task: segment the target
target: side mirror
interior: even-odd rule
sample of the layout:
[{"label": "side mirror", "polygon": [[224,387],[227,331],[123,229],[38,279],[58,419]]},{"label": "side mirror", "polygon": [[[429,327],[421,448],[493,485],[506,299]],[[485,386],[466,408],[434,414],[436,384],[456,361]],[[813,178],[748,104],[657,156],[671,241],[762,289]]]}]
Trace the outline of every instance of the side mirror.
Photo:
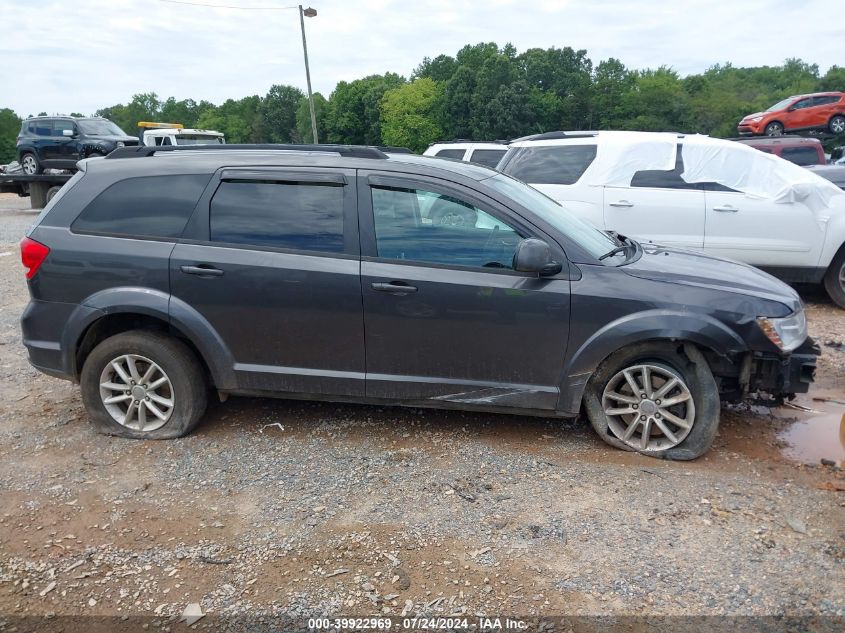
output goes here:
[{"label": "side mirror", "polygon": [[534,238],[526,238],[518,244],[513,261],[514,270],[520,272],[535,273],[541,277],[557,275],[562,269],[562,264],[552,260],[551,248],[545,241]]},{"label": "side mirror", "polygon": [[67,129],[63,129],[61,134],[65,137],[72,137],[76,136],[76,134],[73,130]]}]

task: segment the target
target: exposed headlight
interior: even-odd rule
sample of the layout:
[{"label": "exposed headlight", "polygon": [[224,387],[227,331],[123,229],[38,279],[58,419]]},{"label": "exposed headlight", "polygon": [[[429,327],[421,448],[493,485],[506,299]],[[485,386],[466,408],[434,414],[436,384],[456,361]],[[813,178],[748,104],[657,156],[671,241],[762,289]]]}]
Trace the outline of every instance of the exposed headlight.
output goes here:
[{"label": "exposed headlight", "polygon": [[751,121],[756,123],[761,121],[764,118],[761,116],[757,116],[759,117],[753,117],[751,120]]},{"label": "exposed headlight", "polygon": [[787,317],[780,318],[758,317],[757,322],[764,334],[776,345],[784,351],[790,352],[799,347],[807,339],[807,324],[804,309],[800,310]]},{"label": "exposed headlight", "polygon": [[116,143],[116,147],[120,148],[125,146],[125,143],[121,141],[119,141]]}]

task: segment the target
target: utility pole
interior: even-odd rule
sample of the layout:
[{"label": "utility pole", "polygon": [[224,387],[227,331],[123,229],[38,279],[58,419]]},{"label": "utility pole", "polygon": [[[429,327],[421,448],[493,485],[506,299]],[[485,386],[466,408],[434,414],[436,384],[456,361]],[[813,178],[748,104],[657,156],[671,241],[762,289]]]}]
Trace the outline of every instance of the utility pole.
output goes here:
[{"label": "utility pole", "polygon": [[306,74],[311,123],[312,127],[313,141],[314,145],[318,143],[317,129],[314,103],[312,91],[308,56],[304,23],[304,17],[316,17],[317,11],[312,8],[303,9],[302,5],[299,5],[299,9],[301,28],[303,50]]}]

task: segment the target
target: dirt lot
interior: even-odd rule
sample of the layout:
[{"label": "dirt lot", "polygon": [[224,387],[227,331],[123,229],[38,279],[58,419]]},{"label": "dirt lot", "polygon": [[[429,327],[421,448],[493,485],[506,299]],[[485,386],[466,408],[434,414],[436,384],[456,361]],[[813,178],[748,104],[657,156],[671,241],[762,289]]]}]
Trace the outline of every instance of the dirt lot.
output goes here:
[{"label": "dirt lot", "polygon": [[20,199],[3,194],[0,203],[0,630],[74,630],[59,615],[124,616],[109,622],[108,631],[130,622],[154,630],[186,630],[178,620],[188,603],[198,603],[208,616],[195,627],[268,628],[280,617],[424,614],[475,616],[636,615],[818,616],[823,626],[839,631],[845,617],[845,496],[845,473],[836,466],[820,466],[818,458],[842,459],[845,440],[845,316],[819,294],[807,293],[811,333],[823,344],[816,389],[798,401],[817,413],[789,409],[723,409],[721,432],[710,454],[693,463],[662,462],[610,449],[594,437],[587,423],[405,409],[247,399],[212,405],[205,423],[190,437],[168,442],[142,442],[97,436],[88,425],[76,386],[40,375],[27,364],[17,321],[28,297],[15,243],[34,216]]}]

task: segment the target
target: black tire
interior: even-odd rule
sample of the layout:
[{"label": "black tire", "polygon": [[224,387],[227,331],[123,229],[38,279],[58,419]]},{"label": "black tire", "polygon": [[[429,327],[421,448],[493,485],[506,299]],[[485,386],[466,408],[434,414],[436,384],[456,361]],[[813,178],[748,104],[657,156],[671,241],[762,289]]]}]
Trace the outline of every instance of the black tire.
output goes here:
[{"label": "black tire", "polygon": [[763,133],[767,136],[782,136],[784,133],[784,126],[780,122],[774,121],[766,125]]},{"label": "black tire", "polygon": [[[710,447],[717,433],[720,413],[720,400],[716,382],[705,359],[699,350],[690,344],[662,342],[650,342],[636,345],[618,351],[605,360],[590,379],[584,394],[584,406],[591,424],[603,441],[614,447],[643,454],[652,457],[676,460],[692,460],[704,454]],[[610,417],[606,414],[603,405],[603,393],[608,384],[624,369],[645,363],[661,368],[681,379],[689,391],[694,407],[694,414],[689,432],[678,444],[670,448],[641,450],[628,444],[613,431]]]},{"label": "black tire", "polygon": [[[99,433],[134,439],[170,439],[184,436],[194,429],[200,421],[206,409],[207,401],[207,387],[199,361],[187,346],[175,338],[153,331],[133,330],[110,337],[95,347],[85,361],[80,378],[82,400],[94,427]],[[159,365],[168,378],[172,386],[173,410],[165,424],[159,428],[149,431],[141,431],[124,426],[113,418],[107,410],[100,393],[100,377],[105,368],[115,359],[126,354],[141,355]]]},{"label": "black tire", "polygon": [[43,168],[37,156],[34,152],[27,152],[29,151],[21,153],[19,161],[24,174],[27,175],[35,175],[43,173]]},{"label": "black tire", "polygon": [[45,203],[49,204],[51,200],[56,196],[61,189],[61,185],[57,185],[59,186],[54,186],[49,189],[46,194],[45,199]]},{"label": "black tire", "polygon": [[831,133],[835,135],[840,135],[845,134],[845,116],[841,115],[836,115],[832,117],[828,125],[828,128]]},{"label": "black tire", "polygon": [[824,279],[824,286],[830,298],[841,308],[845,309],[845,246],[843,246],[834,258],[827,270]]},{"label": "black tire", "polygon": [[102,152],[98,151],[91,151],[86,157],[86,158],[99,157],[103,157],[107,155]]},{"label": "black tire", "polygon": [[477,213],[470,210],[465,210],[457,212],[444,210],[435,213],[431,218],[432,224],[452,226],[460,226],[470,228],[475,227],[477,220]]}]

